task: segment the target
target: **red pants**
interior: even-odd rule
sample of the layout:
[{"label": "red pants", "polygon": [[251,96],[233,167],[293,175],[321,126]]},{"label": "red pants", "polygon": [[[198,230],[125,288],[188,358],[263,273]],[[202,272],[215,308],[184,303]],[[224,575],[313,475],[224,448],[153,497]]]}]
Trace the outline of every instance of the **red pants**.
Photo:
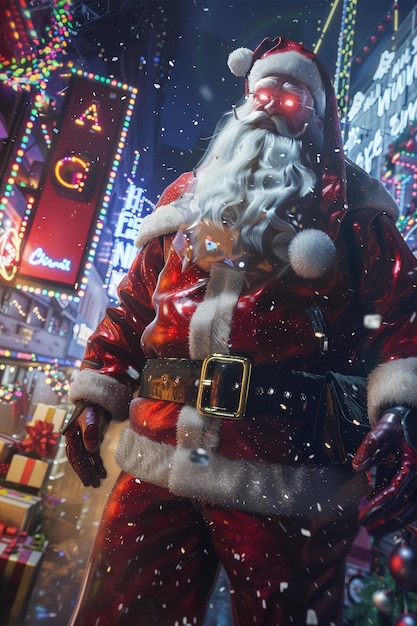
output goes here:
[{"label": "red pants", "polygon": [[70,626],[173,626],[202,625],[220,561],[224,567],[231,582],[231,599],[234,623],[240,626],[301,626],[305,624],[330,626],[338,623],[343,596],[345,556],[357,531],[356,510],[340,511],[326,515],[287,517],[253,515],[246,512],[209,505],[194,505],[190,500],[174,496],[164,489],[137,480],[122,472],[107,503],[86,571],[82,590]]}]

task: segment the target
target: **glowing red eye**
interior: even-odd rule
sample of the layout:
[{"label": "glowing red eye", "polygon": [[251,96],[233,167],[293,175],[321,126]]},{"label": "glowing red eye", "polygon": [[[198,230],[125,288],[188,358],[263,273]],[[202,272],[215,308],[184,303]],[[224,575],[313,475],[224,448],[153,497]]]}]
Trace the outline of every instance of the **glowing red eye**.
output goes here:
[{"label": "glowing red eye", "polygon": [[282,101],[282,105],[288,108],[288,109],[298,107],[299,105],[298,99],[297,101],[296,99],[289,97],[287,97]]},{"label": "glowing red eye", "polygon": [[265,92],[258,92],[256,95],[257,98],[259,102],[264,103],[269,102],[271,98],[271,95]]}]

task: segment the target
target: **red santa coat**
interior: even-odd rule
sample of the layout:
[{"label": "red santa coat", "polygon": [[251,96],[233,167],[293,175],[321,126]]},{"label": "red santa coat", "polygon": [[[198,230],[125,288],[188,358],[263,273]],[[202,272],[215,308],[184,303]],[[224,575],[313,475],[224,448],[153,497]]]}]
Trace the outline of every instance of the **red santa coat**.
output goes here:
[{"label": "red santa coat", "polygon": [[[369,375],[368,406],[371,423],[375,422],[384,408],[397,404],[417,406],[415,378],[417,371],[417,331],[415,287],[415,260],[393,223],[394,203],[379,183],[349,165],[347,190],[348,206],[337,216],[304,217],[303,227],[317,227],[332,234],[336,252],[334,263],[322,277],[310,279],[297,275],[291,267],[277,279],[272,273],[261,279],[219,263],[206,272],[194,264],[183,271],[182,260],[171,244],[176,231],[184,224],[184,215],[170,204],[190,187],[190,175],[183,176],[164,193],[154,213],[145,219],[140,234],[140,252],[119,289],[120,305],[108,309],[107,315],[90,338],[82,368],[72,386],[70,398],[100,404],[119,420],[127,417],[130,403],[130,423],[121,436],[116,459],[123,469],[141,479],[170,489],[173,493],[265,514],[305,512],[355,504],[365,489],[364,477],[355,475],[349,465],[325,464],[317,454],[316,404],[294,415],[291,409],[291,398],[285,396],[276,415],[247,414],[240,422],[199,415],[195,407],[159,400],[132,398],[146,359],[166,357],[201,359],[212,353],[244,355],[254,363],[275,363],[285,370],[321,375],[331,370],[344,374]],[[307,313],[313,308],[320,311],[328,330],[328,349],[324,352]],[[364,325],[365,315],[380,315],[381,325],[373,330]],[[195,451],[204,450],[201,463]]]}]

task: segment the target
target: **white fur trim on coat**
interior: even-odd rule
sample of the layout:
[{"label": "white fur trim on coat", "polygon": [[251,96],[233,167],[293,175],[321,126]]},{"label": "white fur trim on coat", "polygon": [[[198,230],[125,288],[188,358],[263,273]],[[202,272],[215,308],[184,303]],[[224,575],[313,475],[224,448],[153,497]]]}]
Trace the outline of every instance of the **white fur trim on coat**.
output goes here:
[{"label": "white fur trim on coat", "polygon": [[376,367],[369,376],[368,381],[368,412],[371,425],[375,425],[384,409],[396,406],[402,406],[417,407],[417,357],[410,357],[408,358],[389,361]]},{"label": "white fur trim on coat", "polygon": [[132,396],[127,387],[112,377],[102,374],[91,369],[83,369],[77,374],[72,383],[69,394],[69,399],[74,403],[79,400],[83,401],[87,400],[92,403],[100,405],[109,412],[114,420],[121,421],[125,420],[128,416],[129,407]]},{"label": "white fur trim on coat", "polygon": [[140,248],[152,239],[156,237],[176,232],[184,220],[184,215],[180,208],[171,204],[159,206],[157,210],[144,218],[140,225],[138,235],[135,243],[136,247]]},{"label": "white fur trim on coat", "polygon": [[228,354],[229,350],[228,345],[232,318],[244,281],[245,276],[243,272],[215,263],[210,270],[210,278],[206,288],[204,300],[199,305],[194,313],[190,323],[189,340],[189,351],[191,358],[196,359],[203,358],[212,353]]},{"label": "white fur trim on coat", "polygon": [[116,452],[116,460],[123,470],[140,479],[168,489],[177,495],[210,502],[222,506],[236,508],[262,514],[295,514],[324,513],[351,505],[355,506],[368,489],[367,480],[363,474],[354,475],[351,469],[341,465],[321,467],[315,466],[289,466],[230,459],[213,452],[204,452],[202,464],[195,460],[195,450],[156,442],[135,433],[129,427],[122,432],[120,443]]}]

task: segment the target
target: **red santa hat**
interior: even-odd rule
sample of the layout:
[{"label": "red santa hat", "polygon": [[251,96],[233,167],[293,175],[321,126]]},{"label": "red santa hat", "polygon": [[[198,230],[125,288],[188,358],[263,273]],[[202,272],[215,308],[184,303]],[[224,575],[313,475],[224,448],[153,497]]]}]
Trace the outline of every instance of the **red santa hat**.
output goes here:
[{"label": "red santa hat", "polygon": [[303,45],[277,36],[275,39],[265,38],[254,51],[247,48],[239,48],[230,54],[228,60],[229,68],[234,75],[244,77],[246,96],[251,92],[256,82],[263,77],[280,74],[292,77],[304,83],[310,90],[314,99],[316,112],[323,120],[323,144],[320,157],[321,175],[315,190],[318,205],[313,214],[306,213],[303,218],[303,228],[292,240],[288,251],[290,263],[295,273],[304,278],[318,278],[327,272],[334,263],[335,255],[334,241],[338,233],[343,215],[346,211],[346,173],[336,97],[330,76],[314,52]]},{"label": "red santa hat", "polygon": [[292,77],[305,84],[311,92],[315,102],[316,112],[321,118],[324,114],[326,103],[325,91],[320,72],[315,61],[315,54],[301,44],[279,37],[273,39],[265,38],[254,51],[243,47],[236,49],[229,55],[228,62],[229,68],[234,75],[240,77],[245,77],[247,94],[252,91],[256,82],[264,77],[279,74]]}]

